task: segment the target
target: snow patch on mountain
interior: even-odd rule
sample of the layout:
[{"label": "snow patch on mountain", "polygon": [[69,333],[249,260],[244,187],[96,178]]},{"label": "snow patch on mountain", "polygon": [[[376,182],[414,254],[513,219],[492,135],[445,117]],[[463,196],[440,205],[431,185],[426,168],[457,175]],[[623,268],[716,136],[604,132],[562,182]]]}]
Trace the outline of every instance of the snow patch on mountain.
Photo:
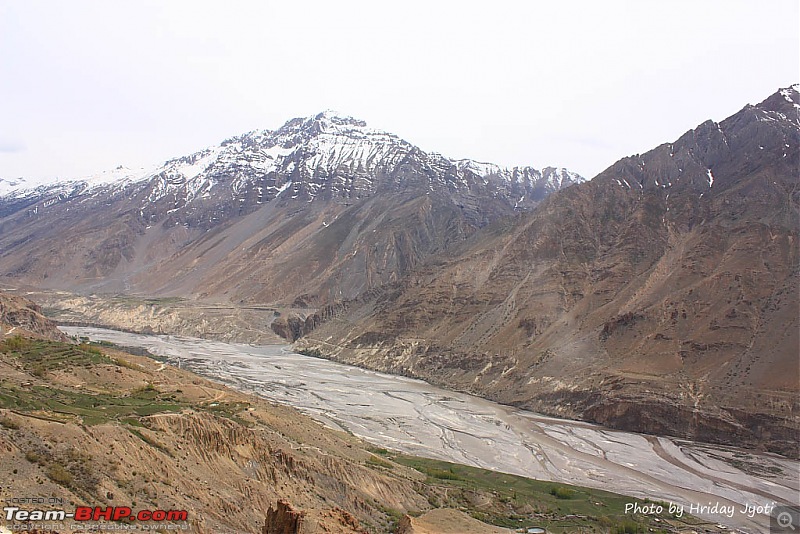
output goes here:
[{"label": "snow patch on mountain", "polygon": [[793,84],[792,86],[780,90],[780,93],[784,98],[787,102],[792,103],[795,108],[800,108],[800,102],[796,101],[800,95],[800,84]]},{"label": "snow patch on mountain", "polygon": [[114,169],[100,172],[83,178],[53,181],[41,180],[37,181],[20,178],[8,180],[0,178],[0,198],[22,198],[33,197],[46,194],[51,196],[56,193],[65,194],[83,193],[98,189],[108,190],[117,189],[131,183],[147,180],[152,177],[152,172],[144,168],[132,169],[120,165]]},{"label": "snow patch on mountain", "polygon": [[[72,195],[87,195],[119,190],[132,184],[146,188],[145,202],[154,203],[168,197],[181,204],[189,203],[196,198],[213,199],[216,191],[244,202],[249,191],[256,191],[257,204],[274,199],[292,184],[292,198],[300,197],[312,202],[324,192],[332,197],[368,196],[375,193],[377,177],[387,177],[407,165],[427,177],[429,189],[442,187],[451,192],[470,192],[476,175],[484,187],[491,182],[509,194],[509,202],[520,204],[530,190],[537,188],[551,192],[570,184],[584,181],[582,177],[565,169],[548,167],[541,171],[530,167],[502,168],[498,165],[465,159],[454,160],[435,153],[427,153],[393,134],[370,128],[361,120],[327,111],[309,117],[292,119],[277,130],[257,130],[227,139],[220,144],[186,156],[172,159],[155,168],[131,170],[121,167],[82,179],[32,187],[24,179],[0,180],[0,197],[27,195],[52,197],[59,189]],[[515,188],[512,200],[510,188]]]},{"label": "snow patch on mountain", "polygon": [[0,197],[8,196],[17,191],[31,190],[42,184],[34,184],[24,178],[20,177],[19,178],[7,179],[0,178]]},{"label": "snow patch on mountain", "polygon": [[501,173],[501,168],[495,164],[479,162],[467,159],[463,159],[459,160],[449,160],[454,164],[455,164],[460,171],[470,171],[477,175],[482,177],[499,174]]}]

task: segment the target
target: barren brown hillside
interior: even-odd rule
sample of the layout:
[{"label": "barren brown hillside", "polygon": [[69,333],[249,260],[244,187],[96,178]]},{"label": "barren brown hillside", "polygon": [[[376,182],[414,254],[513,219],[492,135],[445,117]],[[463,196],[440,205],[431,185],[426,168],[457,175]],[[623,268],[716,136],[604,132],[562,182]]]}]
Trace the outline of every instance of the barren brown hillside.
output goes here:
[{"label": "barren brown hillside", "polygon": [[797,90],[788,88],[718,124],[708,121],[675,142],[618,162],[590,182],[551,195],[537,210],[479,233],[456,250],[377,294],[354,300],[298,343],[301,347],[347,362],[415,376],[546,413],[582,418],[622,428],[753,446],[797,456],[799,367],[798,362],[798,147]]}]

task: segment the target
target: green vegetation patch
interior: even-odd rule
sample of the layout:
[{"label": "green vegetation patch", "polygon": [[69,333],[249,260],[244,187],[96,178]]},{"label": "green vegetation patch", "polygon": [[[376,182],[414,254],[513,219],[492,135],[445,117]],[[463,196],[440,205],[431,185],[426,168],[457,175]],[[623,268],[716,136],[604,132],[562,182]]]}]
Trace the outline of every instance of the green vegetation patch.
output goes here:
[{"label": "green vegetation patch", "polygon": [[[36,416],[63,422],[78,416],[84,424],[91,425],[117,421],[133,426],[141,426],[139,418],[161,413],[179,412],[186,408],[201,410],[251,426],[252,422],[238,416],[250,406],[245,402],[214,402],[202,404],[190,403],[183,399],[179,392],[162,392],[150,383],[135,390],[106,393],[67,388],[52,384],[24,384],[2,383],[0,390],[0,407],[25,412],[49,412],[48,416]],[[17,360],[27,372],[46,381],[48,373],[57,370],[71,370],[79,367],[89,369],[99,366],[112,366],[140,370],[139,366],[120,358],[109,358],[102,350],[103,345],[84,342],[76,344],[26,338],[15,336],[2,341],[0,345],[0,353]],[[14,422],[7,418],[0,421],[0,426],[14,431]]]},{"label": "green vegetation patch", "polygon": [[576,494],[574,490],[560,486],[555,486],[550,489],[550,494],[554,496],[558,499],[571,499],[575,498]]},{"label": "green vegetation patch", "polygon": [[395,466],[393,464],[376,456],[372,455],[365,460],[365,465],[372,467],[376,467],[386,469],[391,469]]},{"label": "green vegetation patch", "polygon": [[5,353],[15,358],[20,362],[24,369],[35,376],[42,377],[48,372],[75,368],[80,367],[86,368],[101,364],[115,365],[114,361],[103,354],[99,347],[84,343],[77,345],[53,341],[24,338],[20,336],[14,336],[3,341],[0,345],[0,353]]},{"label": "green vegetation patch", "polygon": [[55,462],[46,467],[46,474],[50,479],[59,484],[68,487],[72,485],[74,481],[74,477],[64,466],[57,462]]},{"label": "green vegetation patch", "polygon": [[7,429],[12,430],[17,430],[20,428],[17,422],[7,417],[0,417],[0,426]]},{"label": "green vegetation patch", "polygon": [[37,411],[46,411],[80,417],[85,424],[90,425],[100,424],[115,420],[129,420],[134,417],[151,415],[157,413],[181,411],[186,404],[178,402],[161,400],[157,397],[150,398],[132,395],[118,395],[68,390],[43,386],[16,387],[9,384],[4,384],[0,393],[0,407],[26,412]]},{"label": "green vegetation patch", "polygon": [[170,456],[173,456],[172,452],[165,446],[157,440],[148,436],[141,431],[137,429],[133,428],[127,428],[131,433],[136,436],[149,445],[164,452]]},{"label": "green vegetation patch", "polygon": [[201,405],[196,407],[196,408],[218,416],[227,418],[240,424],[247,427],[252,427],[254,423],[252,421],[244,419],[238,415],[249,408],[250,404],[246,402],[213,402]]},{"label": "green vegetation patch", "polygon": [[23,445],[26,460],[43,468],[45,474],[49,479],[58,484],[78,491],[78,493],[88,497],[95,493],[99,480],[96,470],[93,468],[92,457],[84,452],[72,447],[60,450],[53,450],[49,445],[34,437],[33,441],[26,441]]},{"label": "green vegetation patch", "polygon": [[[685,515],[679,520],[666,513],[659,516],[625,514],[624,510],[627,503],[637,502],[643,505],[648,501],[595,489],[543,481],[442,461],[397,454],[388,457],[395,462],[410,467],[428,476],[428,485],[448,488],[441,494],[447,496],[445,501],[437,500],[436,506],[462,508],[474,517],[487,523],[508,528],[517,528],[534,525],[544,527],[551,533],[582,532],[675,532],[676,525],[699,524],[699,520]],[[475,500],[469,497],[478,494],[493,496],[493,504],[484,506],[474,507]]]}]

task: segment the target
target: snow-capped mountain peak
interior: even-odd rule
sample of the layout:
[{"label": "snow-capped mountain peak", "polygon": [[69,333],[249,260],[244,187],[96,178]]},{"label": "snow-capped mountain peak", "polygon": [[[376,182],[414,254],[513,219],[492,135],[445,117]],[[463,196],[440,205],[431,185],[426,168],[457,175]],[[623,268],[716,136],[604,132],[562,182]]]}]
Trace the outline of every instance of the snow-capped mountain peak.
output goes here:
[{"label": "snow-capped mountain peak", "polygon": [[34,189],[38,185],[30,182],[21,176],[17,178],[6,179],[0,178],[0,197],[11,195],[14,191]]},{"label": "snow-capped mountain peak", "polygon": [[800,96],[800,84],[794,84],[787,88],[784,88],[779,91],[786,101],[793,104],[795,108],[800,107],[800,98],[797,97]]},{"label": "snow-capped mountain peak", "polygon": [[517,209],[528,208],[549,193],[567,185],[583,181],[581,177],[564,169],[521,167],[506,169],[491,163],[482,163],[467,159],[452,160],[436,153],[427,153],[393,134],[368,127],[365,121],[327,110],[311,116],[292,119],[276,130],[256,130],[227,139],[219,145],[169,160],[156,168],[131,170],[121,167],[78,180],[66,181],[32,190],[24,180],[0,182],[0,196],[34,199],[58,191],[61,196],[96,195],[132,188],[126,195],[134,197],[135,191],[142,191],[140,213],[152,212],[152,206],[164,200],[170,204],[170,213],[195,202],[237,204],[237,212],[255,209],[259,205],[275,199],[305,201],[363,198],[374,195],[382,188],[388,191],[411,190],[417,187],[421,195],[437,191],[450,195],[473,195],[482,189],[487,196],[503,198]]}]

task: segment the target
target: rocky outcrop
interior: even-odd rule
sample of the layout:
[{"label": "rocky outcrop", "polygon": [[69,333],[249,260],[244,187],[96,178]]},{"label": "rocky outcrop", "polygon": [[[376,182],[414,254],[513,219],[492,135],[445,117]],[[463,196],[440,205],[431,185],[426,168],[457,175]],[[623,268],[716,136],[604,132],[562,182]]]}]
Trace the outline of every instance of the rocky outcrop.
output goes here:
[{"label": "rocky outcrop", "polygon": [[412,522],[412,518],[408,515],[403,515],[403,516],[398,523],[397,534],[413,534],[414,532]]},{"label": "rocky outcrop", "polygon": [[286,317],[280,317],[274,320],[270,326],[273,332],[279,336],[291,342],[293,342],[312,331],[321,321],[320,316],[314,313],[304,316],[297,313],[293,313]]},{"label": "rocky outcrop", "polygon": [[335,508],[313,515],[309,514],[305,511],[297,511],[287,500],[279,500],[274,510],[270,505],[262,530],[262,534],[321,534],[325,533],[336,534],[367,534],[367,531],[362,529],[358,520],[350,513],[339,508]]},{"label": "rocky outcrop", "polygon": [[766,449],[793,458],[800,458],[800,446],[797,441],[798,425],[792,418],[768,413],[754,413],[730,406],[716,407],[710,406],[696,407],[688,406],[679,399],[670,399],[665,395],[657,398],[652,395],[642,394],[628,397],[613,396],[590,403],[582,414],[583,418],[609,427],[657,435],[682,435],[698,441],[720,443],[733,446],[746,445],[753,448]]},{"label": "rocky outcrop", "polygon": [[305,513],[301,511],[295,511],[291,504],[284,500],[279,500],[274,510],[271,505],[267,512],[264,525],[262,529],[262,534],[311,534],[313,531],[304,526]]},{"label": "rocky outcrop", "polygon": [[12,329],[20,329],[19,333],[28,332],[48,339],[66,341],[66,337],[56,326],[54,322],[44,316],[40,307],[28,299],[6,293],[0,291],[0,337],[11,332]]},{"label": "rocky outcrop", "polygon": [[208,305],[181,299],[152,299],[123,296],[95,295],[75,295],[62,292],[34,292],[33,297],[48,309],[48,313],[58,324],[76,326],[93,326],[146,334],[167,334],[237,342],[264,344],[274,343],[281,340],[267,328],[277,313],[272,307],[246,306],[230,304]]}]

